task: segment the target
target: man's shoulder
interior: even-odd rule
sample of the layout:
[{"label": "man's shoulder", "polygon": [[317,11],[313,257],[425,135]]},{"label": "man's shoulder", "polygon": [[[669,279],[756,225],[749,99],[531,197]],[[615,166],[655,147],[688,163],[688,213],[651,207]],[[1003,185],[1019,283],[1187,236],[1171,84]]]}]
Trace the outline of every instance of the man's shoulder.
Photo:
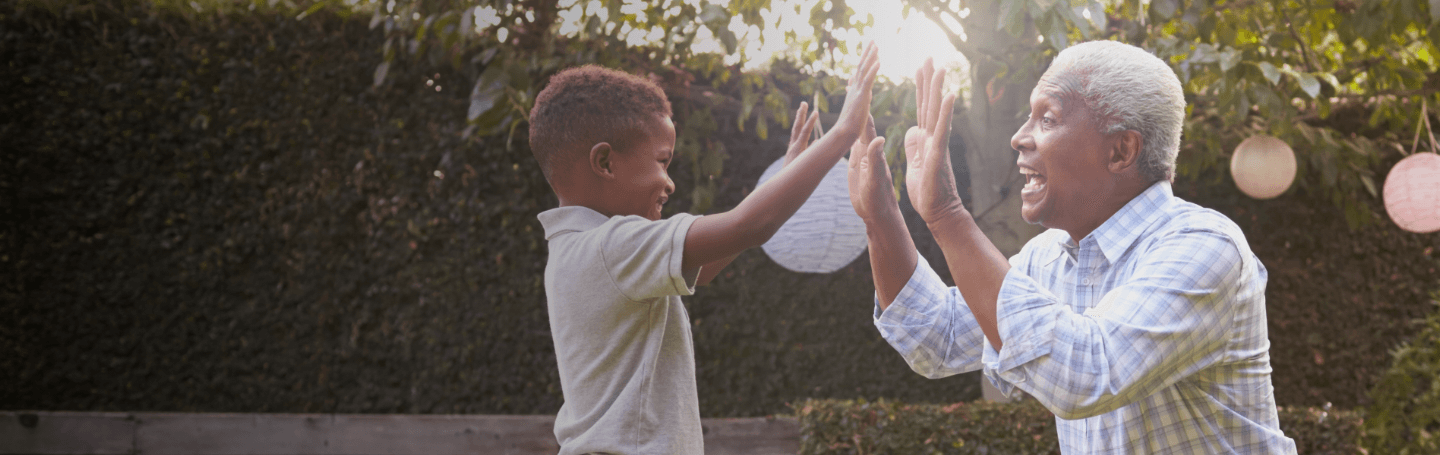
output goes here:
[{"label": "man's shoulder", "polygon": [[1244,233],[1232,219],[1220,212],[1177,197],[1174,197],[1163,209],[1164,215],[1153,227],[1151,231],[1156,234],[1163,234],[1179,232],[1204,231],[1212,231],[1235,237],[1239,241],[1244,241]]}]

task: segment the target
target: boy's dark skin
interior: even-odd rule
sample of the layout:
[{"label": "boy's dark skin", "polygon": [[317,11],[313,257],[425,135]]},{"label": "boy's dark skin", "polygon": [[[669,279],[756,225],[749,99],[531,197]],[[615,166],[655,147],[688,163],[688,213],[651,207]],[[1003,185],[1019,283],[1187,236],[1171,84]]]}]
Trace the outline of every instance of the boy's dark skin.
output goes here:
[{"label": "boy's dark skin", "polygon": [[[807,107],[802,104],[792,131],[791,149],[787,156],[794,158],[776,176],[753,192],[733,210],[697,218],[687,232],[681,269],[688,275],[700,269],[698,284],[706,284],[743,250],[762,245],[798,210],[829,170],[857,140],[868,122],[872,88],[878,69],[878,52],[873,44],[865,47],[855,77],[851,78],[845,103],[833,128],[806,150],[804,145],[816,120],[814,115],[806,116]],[[562,206],[584,206],[607,216],[638,215],[654,221],[661,219],[661,209],[675,188],[666,171],[672,159],[676,136],[674,125],[669,117],[657,115],[622,136],[631,139],[614,143],[600,142],[590,146],[587,161],[556,167],[550,182]],[[872,150],[883,147],[884,139],[876,137],[867,144]]]}]

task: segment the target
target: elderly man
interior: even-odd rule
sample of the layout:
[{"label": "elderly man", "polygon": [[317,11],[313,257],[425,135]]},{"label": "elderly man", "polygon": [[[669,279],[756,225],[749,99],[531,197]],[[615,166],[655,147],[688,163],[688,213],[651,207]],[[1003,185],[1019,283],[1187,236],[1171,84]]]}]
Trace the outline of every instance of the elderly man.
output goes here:
[{"label": "elderly man", "polygon": [[1021,193],[1023,219],[1049,228],[1007,261],[984,236],[958,198],[947,148],[954,94],[941,98],[944,74],[927,63],[917,76],[918,124],[905,137],[907,193],[943,251],[956,286],[948,288],[916,251],[894,199],[883,154],[869,146],[874,132],[860,139],[853,151],[849,180],[852,201],[867,226],[876,289],[875,325],[915,371],[931,379],[979,369],[1003,392],[1022,389],[1055,413],[1062,453],[1296,453],[1295,444],[1279,428],[1270,375],[1264,294],[1266,271],[1251,251],[1241,230],[1225,216],[1174,197],[1171,187],[1185,109],[1182,88],[1174,72],[1161,59],[1130,45],[1104,41],[1079,44],[1062,51],[1031,93],[1029,118],[1011,140],[1026,184]]}]

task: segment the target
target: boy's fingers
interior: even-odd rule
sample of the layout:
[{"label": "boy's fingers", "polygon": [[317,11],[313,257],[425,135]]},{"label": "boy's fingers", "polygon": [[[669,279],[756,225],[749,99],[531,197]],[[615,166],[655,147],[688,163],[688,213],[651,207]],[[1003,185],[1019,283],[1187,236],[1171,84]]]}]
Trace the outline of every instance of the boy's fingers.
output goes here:
[{"label": "boy's fingers", "polygon": [[790,141],[793,143],[797,138],[806,117],[807,103],[802,102],[796,112],[795,122],[792,126],[792,131]]}]

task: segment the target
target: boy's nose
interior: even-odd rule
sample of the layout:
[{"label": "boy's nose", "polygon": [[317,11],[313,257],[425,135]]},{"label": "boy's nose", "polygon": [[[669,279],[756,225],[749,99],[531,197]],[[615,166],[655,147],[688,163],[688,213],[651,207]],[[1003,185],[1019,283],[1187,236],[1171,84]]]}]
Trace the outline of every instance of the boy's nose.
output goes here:
[{"label": "boy's nose", "polygon": [[673,193],[675,190],[675,184],[672,178],[668,174],[665,176],[666,186],[666,192],[665,190],[666,195],[674,194]]}]

